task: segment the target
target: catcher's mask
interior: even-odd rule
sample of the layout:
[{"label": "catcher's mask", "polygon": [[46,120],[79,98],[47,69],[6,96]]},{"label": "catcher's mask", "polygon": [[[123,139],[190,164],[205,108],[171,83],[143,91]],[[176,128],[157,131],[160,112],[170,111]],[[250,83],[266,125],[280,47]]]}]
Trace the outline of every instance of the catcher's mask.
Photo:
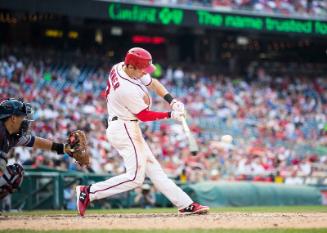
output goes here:
[{"label": "catcher's mask", "polygon": [[33,120],[28,119],[24,119],[21,124],[18,134],[21,136],[27,134],[29,132],[30,128],[30,124]]},{"label": "catcher's mask", "polygon": [[31,118],[33,111],[30,103],[26,103],[22,100],[19,99],[19,100],[12,98],[5,100],[0,103],[0,120],[5,120],[5,119],[10,117],[11,116],[25,116],[25,119],[23,120],[19,129],[18,135],[23,135],[27,133],[29,129],[30,124],[33,120]]}]

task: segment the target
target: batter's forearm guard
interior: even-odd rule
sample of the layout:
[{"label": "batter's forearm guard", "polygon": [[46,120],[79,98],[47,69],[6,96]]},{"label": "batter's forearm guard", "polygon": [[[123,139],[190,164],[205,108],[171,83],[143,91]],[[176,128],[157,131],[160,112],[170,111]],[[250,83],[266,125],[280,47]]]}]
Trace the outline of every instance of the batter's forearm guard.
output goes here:
[{"label": "batter's forearm guard", "polygon": [[164,99],[165,100],[170,104],[173,100],[174,99],[170,93],[168,93],[163,97]]}]

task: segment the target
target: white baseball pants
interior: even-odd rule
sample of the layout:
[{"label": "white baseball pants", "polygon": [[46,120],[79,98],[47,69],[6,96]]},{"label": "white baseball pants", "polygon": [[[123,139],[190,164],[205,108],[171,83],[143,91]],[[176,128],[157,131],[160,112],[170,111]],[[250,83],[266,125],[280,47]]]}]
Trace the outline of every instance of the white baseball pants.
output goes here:
[{"label": "white baseball pants", "polygon": [[119,119],[110,122],[106,132],[108,140],[119,153],[123,157],[127,173],[116,176],[104,181],[92,184],[90,188],[90,199],[91,201],[104,198],[123,192],[130,190],[142,185],[146,175],[148,176],[156,188],[162,193],[179,209],[184,208],[193,203],[190,197],[170,179],[167,176],[164,172],[159,163],[152,153],[148,145],[144,139],[138,121],[124,121]]}]

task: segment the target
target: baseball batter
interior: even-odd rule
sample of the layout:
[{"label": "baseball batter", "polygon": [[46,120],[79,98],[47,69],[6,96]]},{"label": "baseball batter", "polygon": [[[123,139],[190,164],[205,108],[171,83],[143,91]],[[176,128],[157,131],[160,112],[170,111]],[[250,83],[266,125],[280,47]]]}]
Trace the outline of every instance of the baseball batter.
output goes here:
[{"label": "baseball batter", "polygon": [[[179,214],[203,214],[208,212],[209,208],[192,201],[190,197],[171,180],[167,176],[164,172],[159,163],[152,153],[142,134],[139,124],[140,121],[152,121],[170,118],[181,121],[184,116],[184,104],[172,97],[163,85],[157,80],[151,78],[150,74],[156,69],[152,62],[152,57],[149,52],[141,48],[132,48],[127,53],[124,62],[114,65],[109,74],[106,91],[107,97],[107,105],[109,117],[108,122],[108,127],[106,133],[107,139],[123,158],[125,165],[126,173],[117,176],[104,181],[93,184],[89,186],[76,186],[77,200],[77,207],[80,215],[84,216],[87,207],[91,201],[97,200],[130,190],[142,185],[146,176],[148,176],[158,190],[164,194],[179,210]],[[172,112],[155,112],[150,110],[151,100],[150,96],[148,92],[148,88],[152,90],[167,101],[172,108]]]}]

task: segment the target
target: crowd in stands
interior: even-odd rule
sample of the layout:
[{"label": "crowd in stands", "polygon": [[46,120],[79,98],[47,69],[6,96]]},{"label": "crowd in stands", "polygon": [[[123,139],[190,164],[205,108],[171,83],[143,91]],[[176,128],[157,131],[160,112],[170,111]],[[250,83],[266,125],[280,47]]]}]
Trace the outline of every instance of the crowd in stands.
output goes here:
[{"label": "crowd in stands", "polygon": [[[144,134],[153,152],[168,175],[182,182],[196,182],[206,180],[252,180],[272,182],[299,183],[311,182],[302,178],[326,176],[327,159],[327,88],[326,65],[312,64],[300,65],[304,69],[321,71],[322,75],[304,75],[296,64],[283,65],[279,63],[262,64],[254,62],[249,65],[247,77],[230,77],[220,73],[210,75],[179,67],[167,67],[160,81],[186,105],[192,129],[200,145],[200,153],[196,156],[192,156],[187,146],[187,141],[180,125],[172,120],[164,120],[159,122],[141,123]],[[90,67],[85,65],[69,63],[55,64],[50,57],[42,59],[3,53],[0,59],[0,100],[11,97],[23,97],[25,101],[31,102],[34,110],[33,134],[60,142],[64,142],[69,131],[79,129],[86,130],[93,162],[88,172],[118,174],[124,172],[124,163],[106,139],[105,132],[107,114],[105,97],[106,79],[110,65],[98,67]],[[59,156],[54,153],[25,148],[16,148],[10,155],[10,162],[16,161],[36,168],[41,165],[64,170],[87,170],[75,164],[69,156]],[[153,96],[152,110],[168,110],[170,106],[158,97]],[[232,144],[222,143],[220,137],[224,134],[231,134],[234,138]]]},{"label": "crowd in stands", "polygon": [[[173,5],[189,7],[204,7],[211,8],[219,10],[238,11],[242,10],[255,12],[258,13],[274,14],[288,16],[295,16],[293,15],[302,16],[326,16],[327,12],[327,2],[323,0],[138,0],[138,2],[149,4],[156,4]],[[134,3],[136,1],[129,1]]]}]

